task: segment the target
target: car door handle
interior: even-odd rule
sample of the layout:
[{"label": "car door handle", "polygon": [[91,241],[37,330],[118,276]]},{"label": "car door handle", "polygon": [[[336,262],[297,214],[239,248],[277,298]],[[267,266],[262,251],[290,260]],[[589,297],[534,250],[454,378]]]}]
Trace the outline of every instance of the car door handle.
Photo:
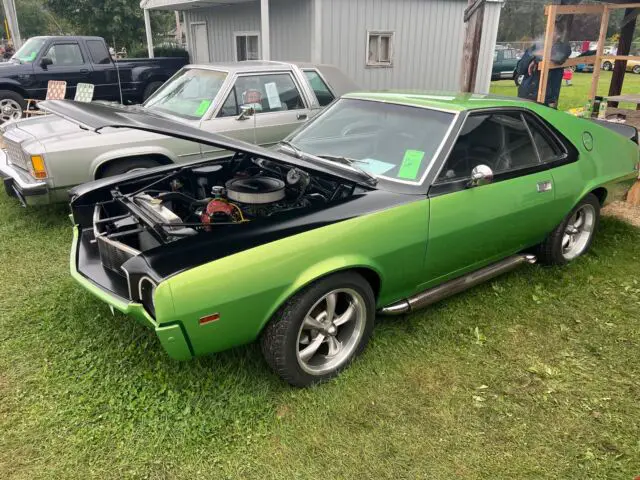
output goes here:
[{"label": "car door handle", "polygon": [[89,73],[89,70],[87,69],[80,69],[80,73],[86,74],[84,73]]},{"label": "car door handle", "polygon": [[308,116],[307,114],[303,114],[299,113],[297,116],[297,119],[300,120],[307,120]]},{"label": "car door handle", "polygon": [[538,193],[542,193],[547,192],[552,190],[553,186],[551,181],[549,180],[545,180],[547,181],[538,182],[537,185],[537,189]]}]

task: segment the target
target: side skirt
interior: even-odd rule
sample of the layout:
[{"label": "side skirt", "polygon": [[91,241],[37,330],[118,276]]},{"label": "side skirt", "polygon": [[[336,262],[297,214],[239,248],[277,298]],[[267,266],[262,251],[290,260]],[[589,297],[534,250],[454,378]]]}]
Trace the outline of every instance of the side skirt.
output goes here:
[{"label": "side skirt", "polygon": [[533,264],[537,260],[535,256],[530,254],[519,254],[507,258],[465,275],[419,293],[413,296],[383,307],[379,312],[384,315],[398,315],[403,314],[426,307],[443,299],[466,290],[516,268],[525,263]]}]

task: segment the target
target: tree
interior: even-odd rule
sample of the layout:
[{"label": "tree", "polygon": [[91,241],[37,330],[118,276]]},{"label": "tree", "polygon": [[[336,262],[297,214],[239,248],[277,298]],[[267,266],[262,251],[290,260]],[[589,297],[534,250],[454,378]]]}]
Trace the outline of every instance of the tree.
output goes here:
[{"label": "tree", "polygon": [[[139,0],[78,0],[74,1],[64,0],[45,0],[46,5],[60,17],[70,19],[73,24],[74,33],[80,35],[94,35],[104,37],[109,44],[130,48],[144,41],[145,35],[143,12],[139,5]],[[174,25],[174,13],[157,11],[151,13],[152,29],[156,37],[166,36]]]},{"label": "tree", "polygon": [[[21,35],[23,39],[38,35],[58,35],[68,33],[71,28],[70,23],[60,18],[43,5],[41,0],[16,0],[16,9]],[[2,6],[0,3],[0,10],[5,17]]]}]

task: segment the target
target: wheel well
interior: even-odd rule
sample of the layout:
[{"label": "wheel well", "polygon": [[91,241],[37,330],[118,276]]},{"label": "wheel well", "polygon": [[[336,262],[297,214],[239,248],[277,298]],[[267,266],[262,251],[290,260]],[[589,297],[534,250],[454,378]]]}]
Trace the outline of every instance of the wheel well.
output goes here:
[{"label": "wheel well", "polygon": [[147,80],[145,84],[145,88],[150,84],[154,82],[165,82],[169,79],[167,77],[157,76],[153,76],[148,79]]},{"label": "wheel well", "polygon": [[601,206],[604,205],[607,195],[608,191],[604,188],[601,187],[596,189],[591,192],[593,194],[597,197],[599,201]]},{"label": "wheel well", "polygon": [[19,87],[15,85],[9,84],[0,84],[0,90],[7,90],[12,91],[19,94],[24,98],[30,97],[29,96],[26,91]]},{"label": "wheel well", "polygon": [[99,179],[102,178],[105,168],[113,164],[132,160],[133,159],[149,159],[154,161],[158,163],[158,165],[168,165],[173,163],[169,158],[163,155],[159,154],[153,154],[149,155],[134,155],[126,157],[122,157],[112,160],[106,161],[99,165],[95,173],[95,179]]},{"label": "wheel well", "polygon": [[364,277],[366,281],[370,284],[374,293],[374,296],[377,300],[379,295],[381,284],[381,280],[377,272],[369,268],[359,267],[352,270]]}]

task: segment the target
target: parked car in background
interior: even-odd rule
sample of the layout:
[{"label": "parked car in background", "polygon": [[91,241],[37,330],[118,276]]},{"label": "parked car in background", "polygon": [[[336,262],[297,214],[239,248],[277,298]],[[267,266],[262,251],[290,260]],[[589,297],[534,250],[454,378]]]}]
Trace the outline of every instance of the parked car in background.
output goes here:
[{"label": "parked car in background", "polygon": [[304,387],[336,376],[365,348],[373,329],[376,312],[399,315],[418,309],[528,262],[562,266],[588,251],[597,229],[601,205],[619,198],[637,177],[639,157],[636,128],[575,117],[533,102],[472,95],[452,96],[412,93],[355,93],[343,97],[282,143],[275,152],[137,110],[120,110],[101,105],[51,101],[42,106],[96,133],[122,127],[200,142],[227,153],[217,160],[196,162],[179,168],[171,165],[78,186],[70,193],[74,233],[70,273],[82,286],[116,310],[131,315],[154,331],[170,357],[183,360],[259,340],[267,362],[286,382]]},{"label": "parked car in background", "polygon": [[497,46],[494,51],[494,56],[491,80],[510,79],[514,79],[516,66],[519,59],[518,53],[516,49]]},{"label": "parked car in background", "polygon": [[[573,68],[575,72],[593,72],[594,68],[594,64],[584,64],[580,63],[582,64],[578,64],[574,67]],[[583,52],[576,56],[579,58],[594,56],[596,55],[596,50],[588,50],[584,52]]]},{"label": "parked car in background", "polygon": [[[208,131],[222,133],[245,141],[267,146],[277,143],[313,116],[336,97],[356,89],[355,84],[333,66],[258,61],[186,66],[141,106],[119,107],[122,111],[140,111],[179,122]],[[226,154],[220,149],[209,148],[186,140],[144,131],[105,128],[99,132],[83,130],[76,124],[53,114],[9,123],[0,129],[5,150],[0,155],[0,173],[5,179],[5,190],[26,205],[33,205],[68,201],[67,190],[71,187],[92,180],[155,166],[214,158]]]},{"label": "parked car in background", "polygon": [[[640,60],[627,60],[626,71],[631,72],[635,74],[640,74]],[[613,70],[615,62],[610,60],[605,60],[602,64],[602,68],[607,71]]]},{"label": "parked car in background", "polygon": [[120,101],[120,84],[121,86],[123,99],[138,102],[146,99],[169,78],[189,61],[184,58],[149,58],[130,59],[113,61],[103,38],[82,36],[44,36],[31,38],[12,56],[10,61],[0,64],[0,122],[22,118],[26,105],[25,98],[44,99],[46,95],[48,82],[52,80],[65,81],[67,85],[67,98],[73,98],[77,83],[90,83],[94,85],[94,99]]}]

